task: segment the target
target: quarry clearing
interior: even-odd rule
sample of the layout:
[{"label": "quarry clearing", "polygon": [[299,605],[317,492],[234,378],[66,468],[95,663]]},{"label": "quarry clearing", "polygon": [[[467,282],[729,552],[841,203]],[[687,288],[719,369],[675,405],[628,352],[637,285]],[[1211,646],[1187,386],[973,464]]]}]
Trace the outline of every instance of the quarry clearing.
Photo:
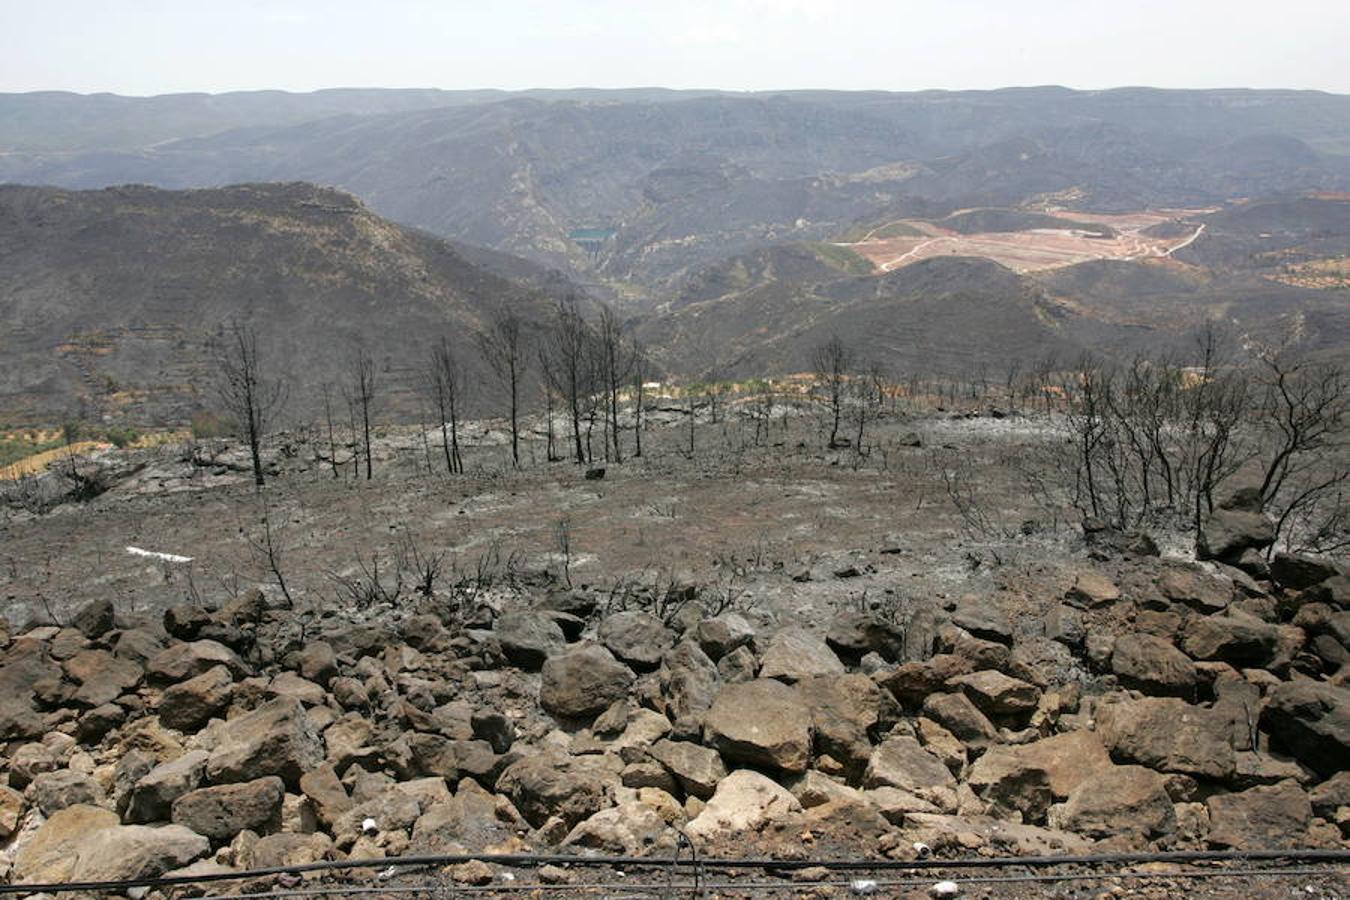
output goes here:
[{"label": "quarry clearing", "polygon": [[[1182,236],[1165,238],[1145,234],[1150,227],[1167,222],[1176,222],[1201,210],[1162,210],[1123,214],[1099,214],[1057,211],[1050,214],[1064,222],[1064,227],[962,234],[936,223],[918,220],[895,220],[875,229],[858,242],[841,244],[871,262],[883,274],[923,260],[943,256],[970,256],[987,258],[1019,273],[1048,270],[1100,259],[1127,261],[1148,258],[1165,258],[1195,241],[1206,228],[1201,223]],[[898,230],[913,231],[910,235],[882,236]],[[1105,231],[1093,226],[1109,226]]]}]

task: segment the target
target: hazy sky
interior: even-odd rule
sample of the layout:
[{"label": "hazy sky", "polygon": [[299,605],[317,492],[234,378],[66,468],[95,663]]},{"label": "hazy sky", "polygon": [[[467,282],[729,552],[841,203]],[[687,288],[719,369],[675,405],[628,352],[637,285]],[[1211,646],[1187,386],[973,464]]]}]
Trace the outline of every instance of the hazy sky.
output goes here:
[{"label": "hazy sky", "polygon": [[988,88],[1010,85],[1213,87],[1220,86],[1315,88],[1350,94],[1350,0],[889,0],[666,0],[662,2],[463,0],[322,0],[0,0],[0,92],[52,89],[133,94],[275,88],[300,91],[339,86],[478,88],[669,86],[734,89],[821,88],[859,89]]}]

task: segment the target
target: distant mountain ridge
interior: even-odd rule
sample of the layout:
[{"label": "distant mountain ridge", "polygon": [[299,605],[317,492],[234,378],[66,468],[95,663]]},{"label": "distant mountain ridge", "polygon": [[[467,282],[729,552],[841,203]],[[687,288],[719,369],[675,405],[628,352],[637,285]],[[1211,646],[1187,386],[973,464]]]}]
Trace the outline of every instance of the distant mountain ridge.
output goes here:
[{"label": "distant mountain ridge", "polygon": [[[936,216],[973,206],[1014,207],[1050,199],[1073,208],[1126,211],[1152,205],[1191,206],[1307,190],[1350,190],[1350,97],[1306,91],[1168,91],[1134,88],[1085,92],[1053,88],[911,93],[795,91],[742,94],[656,90],[523,92],[349,91],[125,98],[0,94],[0,181],[85,188],[137,182],[182,189],[252,181],[303,180],[349,190],[383,217],[562,268],[641,304],[659,302],[694,269],[725,256],[785,241],[830,239],[858,222],[910,215]],[[615,233],[604,245],[583,247],[569,235],[596,228]]]}]

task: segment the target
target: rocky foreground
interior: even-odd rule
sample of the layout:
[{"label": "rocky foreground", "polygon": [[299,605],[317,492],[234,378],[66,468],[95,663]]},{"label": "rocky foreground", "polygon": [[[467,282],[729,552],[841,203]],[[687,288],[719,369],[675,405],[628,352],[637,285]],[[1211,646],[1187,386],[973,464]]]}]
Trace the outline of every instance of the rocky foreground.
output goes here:
[{"label": "rocky foreground", "polygon": [[[281,608],[255,590],[215,611],[178,605],[152,621],[126,621],[109,602],[87,606],[65,626],[35,626],[0,639],[0,873],[13,884],[230,872],[332,859],[368,859],[415,853],[588,852],[670,855],[683,834],[705,855],[735,855],[766,846],[783,855],[849,854],[861,858],[1103,852],[1107,849],[1346,848],[1350,834],[1350,576],[1328,561],[1279,554],[1269,566],[1252,555],[1251,522],[1224,512],[1209,524],[1206,553],[1244,566],[1162,562],[1144,542],[1093,530],[1089,557],[1069,591],[1014,610],[988,596],[934,602],[902,617],[880,609],[842,611],[818,627],[772,621],[755,609],[714,610],[693,587],[618,605],[598,592],[537,586],[483,595],[472,608],[428,595],[418,608],[309,611]],[[448,873],[462,882],[492,883],[494,866],[469,862]],[[228,883],[266,888],[270,879]]]}]

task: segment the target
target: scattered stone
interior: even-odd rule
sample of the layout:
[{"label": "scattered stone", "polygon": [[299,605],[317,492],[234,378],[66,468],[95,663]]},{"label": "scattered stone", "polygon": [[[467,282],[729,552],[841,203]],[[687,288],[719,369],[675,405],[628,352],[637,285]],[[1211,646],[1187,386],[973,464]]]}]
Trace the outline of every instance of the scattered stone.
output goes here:
[{"label": "scattered stone", "polygon": [[696,629],[696,640],[701,648],[712,661],[717,661],[739,647],[743,647],[751,643],[755,636],[755,630],[743,616],[733,611],[700,621]]},{"label": "scattered stone", "polygon": [[560,843],[561,848],[577,847],[620,855],[641,855],[648,852],[664,838],[666,843],[671,843],[671,837],[665,821],[656,810],[640,802],[632,801],[599,811],[576,825]]},{"label": "scattered stone", "polygon": [[522,816],[535,827],[541,827],[552,815],[560,818],[569,828],[608,805],[609,791],[603,781],[595,774],[570,761],[543,755],[534,755],[520,760],[507,767],[498,778],[497,789],[509,797]]},{"label": "scattered stone", "polygon": [[825,642],[845,659],[856,662],[869,653],[876,653],[885,661],[896,661],[904,655],[904,632],[899,626],[872,613],[856,612],[847,612],[837,615],[831,623]]},{"label": "scattered stone", "polygon": [[1261,550],[1275,541],[1274,525],[1261,512],[1221,508],[1213,511],[1202,522],[1197,538],[1196,553],[1197,559],[1236,562],[1245,550]]},{"label": "scattered stone", "polygon": [[918,796],[939,806],[945,806],[953,800],[950,794],[956,790],[957,781],[941,759],[923,747],[912,737],[900,735],[887,738],[874,751],[862,779],[863,785],[868,788],[892,787]]},{"label": "scattered stone", "polygon": [[1195,617],[1186,628],[1183,638],[1183,649],[1195,659],[1224,661],[1236,667],[1264,666],[1270,663],[1279,642],[1279,629],[1275,626],[1250,617],[1234,615]]},{"label": "scattered stone", "polygon": [[84,650],[67,659],[63,666],[68,677],[80,685],[72,699],[79,706],[94,707],[111,702],[123,693],[132,689],[140,683],[143,671],[138,664],[117,657],[105,650]]},{"label": "scattered stone", "polygon": [[164,649],[149,660],[146,665],[147,676],[153,681],[164,683],[176,683],[198,676],[219,665],[223,665],[237,678],[247,677],[250,673],[246,664],[229,648],[213,640],[200,640],[192,642],[176,644]]},{"label": "scattered stone", "polygon": [[75,628],[86,638],[92,640],[103,636],[115,628],[115,609],[111,600],[104,599],[91,602],[80,609],[70,620],[71,627]]},{"label": "scattered stone", "polygon": [[922,705],[923,714],[939,723],[969,746],[980,749],[998,741],[997,730],[987,717],[977,708],[964,693],[931,694]]},{"label": "scattered stone", "polygon": [[1158,580],[1158,586],[1163,596],[1172,601],[1183,604],[1205,615],[1221,612],[1231,604],[1233,592],[1231,583],[1189,568],[1170,567]]},{"label": "scattered stone", "polygon": [[331,830],[340,819],[351,810],[353,804],[331,763],[324,763],[302,776],[299,782],[300,789],[312,804],[318,821],[326,828]]},{"label": "scattered stone", "polygon": [[[1091,731],[1073,731],[1059,734],[1026,744],[1011,746],[1004,745],[992,747],[972,765],[967,782],[980,794],[991,788],[1007,794],[1017,782],[1035,778],[1028,771],[1043,772],[1052,795],[1057,799],[1065,799],[1083,782],[1111,766],[1110,756],[1100,738]],[[1006,787],[1001,787],[1005,781],[1013,782]]]},{"label": "scattered stone", "polygon": [[1303,590],[1340,574],[1336,565],[1329,559],[1309,555],[1278,552],[1271,561],[1270,568],[1272,578],[1278,585],[1289,590]]},{"label": "scattered stone", "polygon": [[952,623],[976,638],[1008,646],[1013,644],[1012,628],[1006,616],[993,605],[991,601],[983,599],[969,599],[962,602],[952,615]]},{"label": "scattered stone", "polygon": [[[659,675],[661,693],[665,701],[665,713],[673,723],[676,736],[695,738],[701,734],[704,715],[712,704],[720,687],[721,677],[714,663],[694,641],[683,640],[664,655]],[[730,655],[722,658],[728,660],[745,648],[739,648]]]}]

